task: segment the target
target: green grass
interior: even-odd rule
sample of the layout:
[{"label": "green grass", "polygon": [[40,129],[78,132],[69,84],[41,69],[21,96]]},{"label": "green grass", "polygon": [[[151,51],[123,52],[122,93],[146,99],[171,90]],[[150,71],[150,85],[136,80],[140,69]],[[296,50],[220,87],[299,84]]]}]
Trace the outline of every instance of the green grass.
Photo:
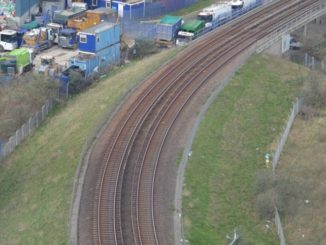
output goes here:
[{"label": "green grass", "polygon": [[84,142],[98,121],[119,102],[124,94],[163,63],[176,54],[176,50],[171,50],[131,64],[125,67],[117,68],[106,80],[102,81],[85,92],[71,99],[64,108],[57,108],[40,128],[35,131],[5,162],[0,164],[0,244],[69,244],[68,228],[70,205],[74,176]]},{"label": "green grass", "polygon": [[172,14],[174,15],[181,16],[186,15],[191,13],[202,9],[214,3],[216,3],[216,0],[200,0],[195,3],[187,7],[177,11]]},{"label": "green grass", "polygon": [[211,106],[199,128],[192,149],[193,153],[186,169],[183,206],[184,223],[186,238],[192,244],[229,244],[230,240],[225,239],[227,234],[231,235],[235,228],[239,230],[242,238],[248,244],[252,245],[259,244],[266,245],[279,243],[273,229],[266,231],[264,227],[266,223],[258,218],[253,208],[254,196],[252,189],[253,179],[256,171],[265,167],[264,160],[264,154],[270,150],[271,144],[278,137],[282,127],[289,114],[298,85],[294,82],[296,77],[304,76],[302,69],[297,66],[278,59],[263,55],[261,56],[256,55],[245,65],[239,71]]}]

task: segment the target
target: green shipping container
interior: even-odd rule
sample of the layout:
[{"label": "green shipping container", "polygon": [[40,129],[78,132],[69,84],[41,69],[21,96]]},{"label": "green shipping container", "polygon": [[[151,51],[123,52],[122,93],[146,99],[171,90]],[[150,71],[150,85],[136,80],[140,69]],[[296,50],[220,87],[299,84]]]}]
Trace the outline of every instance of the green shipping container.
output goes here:
[{"label": "green shipping container", "polygon": [[200,20],[188,20],[190,21],[186,21],[181,27],[181,30],[187,32],[195,33],[201,30],[205,27],[205,22]]},{"label": "green shipping container", "polygon": [[20,48],[12,51],[7,54],[10,57],[15,57],[16,59],[17,64],[17,68],[24,67],[30,64],[30,55],[28,49],[24,48]]},{"label": "green shipping container", "polygon": [[167,15],[163,17],[160,21],[161,24],[164,24],[173,25],[177,23],[182,20],[181,17],[177,16],[171,16]]}]

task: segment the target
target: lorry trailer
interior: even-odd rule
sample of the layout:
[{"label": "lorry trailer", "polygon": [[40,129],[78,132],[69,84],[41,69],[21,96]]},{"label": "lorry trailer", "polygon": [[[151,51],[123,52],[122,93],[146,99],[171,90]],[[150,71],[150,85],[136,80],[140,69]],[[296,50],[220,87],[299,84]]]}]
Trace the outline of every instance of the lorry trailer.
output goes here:
[{"label": "lorry trailer", "polygon": [[157,25],[156,32],[156,44],[160,46],[172,46],[175,42],[175,38],[176,40],[177,33],[181,26],[183,21],[181,17],[175,16],[164,16]]},{"label": "lorry trailer", "polygon": [[203,9],[197,16],[198,19],[204,21],[205,23],[205,28],[211,28],[211,29],[216,26],[218,26],[224,23],[229,19],[227,18],[231,19],[232,15],[232,6],[229,4],[215,4]]},{"label": "lorry trailer", "polygon": [[176,43],[178,45],[184,45],[198,37],[200,34],[205,28],[205,22],[201,20],[197,20],[195,19],[193,20],[185,21],[185,22],[181,27],[179,32],[178,33]]},{"label": "lorry trailer", "polygon": [[52,47],[54,39],[54,34],[52,29],[44,27],[39,28],[31,30],[31,31],[25,33],[23,37],[23,47],[26,47],[33,50],[36,54],[37,53],[45,49]]}]

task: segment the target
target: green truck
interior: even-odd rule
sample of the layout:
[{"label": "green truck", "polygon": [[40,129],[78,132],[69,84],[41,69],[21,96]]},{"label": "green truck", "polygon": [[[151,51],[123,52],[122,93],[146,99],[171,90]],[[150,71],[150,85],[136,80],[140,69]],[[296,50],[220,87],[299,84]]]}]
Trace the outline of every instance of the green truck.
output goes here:
[{"label": "green truck", "polygon": [[26,48],[20,48],[12,51],[8,53],[3,54],[0,58],[0,71],[2,76],[11,76],[16,74],[20,74],[27,71],[31,69],[32,67],[33,54]]},{"label": "green truck", "polygon": [[176,43],[178,45],[184,45],[192,40],[196,38],[204,31],[205,27],[205,22],[202,20],[198,20],[195,19],[191,20],[185,21],[185,23],[183,24],[178,32]]}]

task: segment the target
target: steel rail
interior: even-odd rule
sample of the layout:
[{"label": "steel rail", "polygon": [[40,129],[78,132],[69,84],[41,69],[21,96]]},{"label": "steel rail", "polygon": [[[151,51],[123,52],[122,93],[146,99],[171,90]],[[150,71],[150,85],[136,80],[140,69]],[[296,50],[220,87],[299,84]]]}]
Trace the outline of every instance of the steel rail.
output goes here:
[{"label": "steel rail", "polygon": [[[153,218],[154,214],[153,210],[152,208],[152,212],[153,226],[155,227],[154,220],[154,216]],[[158,244],[157,239],[155,234],[155,239],[157,244]],[[138,184],[138,195],[139,193],[139,182]],[[153,176],[153,181],[154,183],[155,176]],[[142,161],[144,161],[145,156],[144,156]],[[148,141],[151,142],[152,138]],[[152,189],[152,193],[153,195],[153,191],[154,189]],[[162,145],[164,141],[163,139],[162,143]],[[148,149],[149,145],[147,145],[147,147]],[[140,181],[140,176],[139,179]],[[218,67],[217,69],[219,69]],[[150,144],[149,142],[148,144]],[[147,152],[147,148],[146,150]],[[154,188],[154,186],[152,187]],[[155,228],[153,229],[155,230]],[[158,125],[157,126],[158,128]],[[156,163],[157,165],[157,162]]]},{"label": "steel rail", "polygon": [[[101,233],[100,231],[98,232],[99,236],[98,236],[100,244],[101,244],[101,238],[100,233]],[[102,177],[101,186],[103,186],[104,181],[104,177],[103,179]],[[116,143],[118,139],[116,136],[114,145],[116,145]],[[115,233],[115,241],[117,244],[117,238]],[[100,195],[101,197],[102,188],[100,188]],[[107,168],[107,164],[105,167],[105,171],[103,172],[106,172]],[[124,155],[126,152],[128,147],[126,149],[125,147]],[[98,219],[100,216],[100,212],[98,212]],[[148,94],[153,90],[149,90],[147,94]],[[116,197],[116,191],[117,191],[115,188],[115,199]],[[119,135],[118,133],[118,137],[122,131],[122,129],[121,129]],[[175,66],[175,70],[179,67]],[[163,80],[163,76],[160,80],[159,78],[160,81]],[[100,222],[99,224],[98,222],[98,227],[100,227]],[[126,123],[125,122],[124,126],[127,124],[127,120]],[[110,154],[109,155],[113,152],[113,147],[112,150]],[[100,206],[100,201],[98,206],[99,208]],[[164,78],[168,76],[168,74],[166,74],[166,76]],[[141,101],[140,100],[138,104],[140,104]],[[115,220],[114,221],[114,227],[115,225]],[[114,219],[115,219],[115,215],[114,214]],[[135,132],[136,128],[135,128],[134,132]],[[116,185],[117,187],[117,183],[116,181]],[[130,117],[128,118],[131,118],[131,114]],[[136,110],[137,109],[133,110],[136,111]],[[100,209],[101,208],[97,209],[100,210]],[[99,222],[99,220],[97,221]],[[198,52],[199,54],[199,51]],[[109,162],[109,159],[108,160]],[[121,171],[121,168],[120,169]],[[117,180],[118,182],[118,179]]]}]

